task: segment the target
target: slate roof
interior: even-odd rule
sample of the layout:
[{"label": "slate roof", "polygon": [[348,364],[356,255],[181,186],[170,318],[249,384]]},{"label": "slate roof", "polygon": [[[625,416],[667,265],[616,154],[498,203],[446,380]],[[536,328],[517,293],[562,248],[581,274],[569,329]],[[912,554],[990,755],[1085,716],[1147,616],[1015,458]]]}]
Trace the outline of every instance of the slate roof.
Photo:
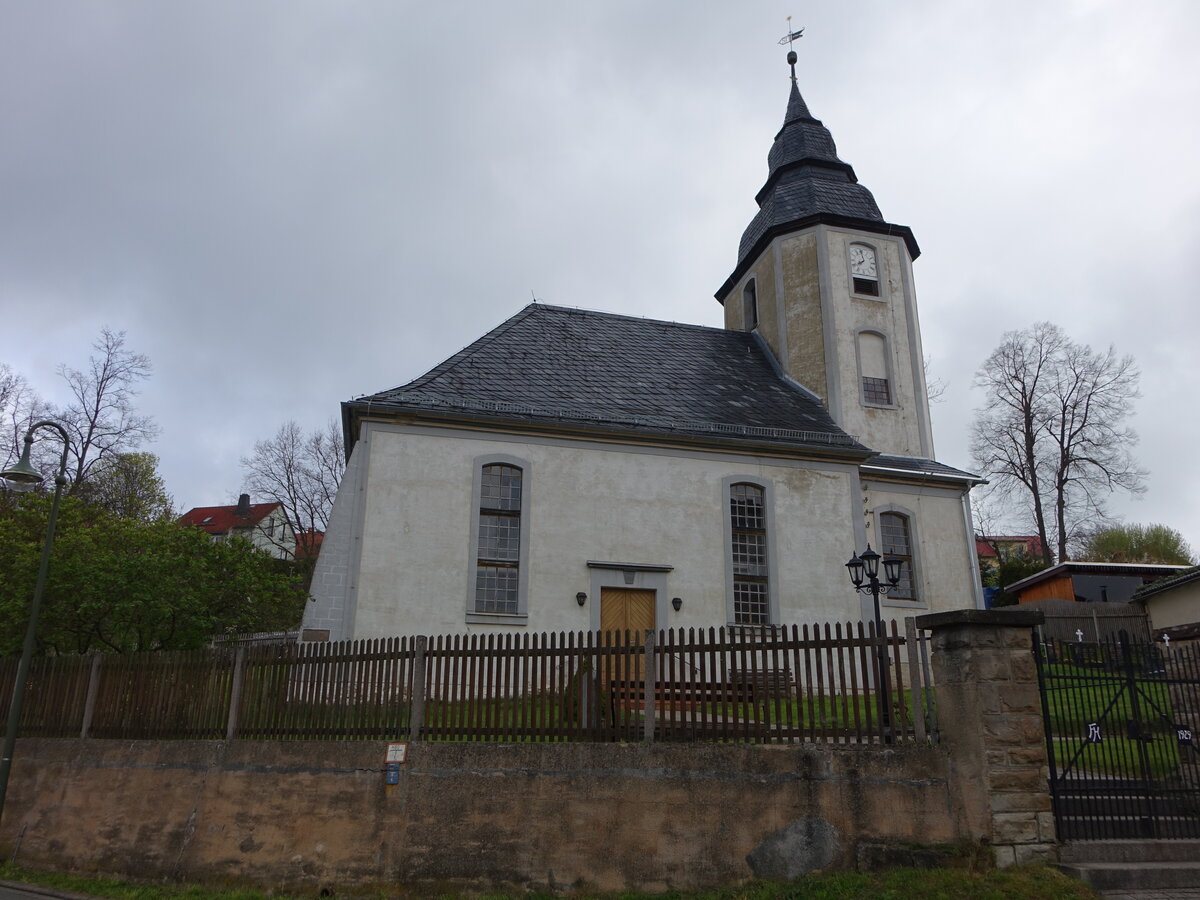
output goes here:
[{"label": "slate roof", "polygon": [[733,273],[716,295],[722,301],[764,246],[778,233],[822,222],[885,234],[896,234],[904,237],[914,260],[920,252],[910,230],[885,221],[870,191],[859,183],[852,167],[838,157],[834,141],[828,129],[810,113],[793,78],[784,124],[776,135],[768,157],[769,175],[756,197],[760,209],[742,235],[737,263]]},{"label": "slate roof", "polygon": [[571,424],[635,434],[708,436],[717,439],[821,448],[863,458],[871,452],[840,429],[815,397],[781,375],[756,336],[741,332],[538,304],[527,307],[449,359],[408,384],[342,404],[349,424],[354,414],[386,409],[467,415],[511,422]]}]

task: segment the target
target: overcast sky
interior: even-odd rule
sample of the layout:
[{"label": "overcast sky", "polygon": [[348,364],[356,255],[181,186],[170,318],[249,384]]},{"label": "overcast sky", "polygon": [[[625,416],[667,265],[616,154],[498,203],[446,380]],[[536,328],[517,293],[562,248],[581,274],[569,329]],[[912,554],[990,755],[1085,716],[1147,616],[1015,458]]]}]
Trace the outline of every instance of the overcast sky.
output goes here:
[{"label": "overcast sky", "polygon": [[[56,365],[83,366],[102,326],[127,332],[128,348],[151,356],[155,372],[138,400],[163,428],[153,449],[180,508],[231,502],[241,486],[240,458],[288,418],[312,429],[339,414],[339,402],[409,381],[537,298],[550,303],[710,325],[722,323],[714,293],[731,271],[787,100],[786,15],[807,31],[798,45],[800,89],[889,221],[911,226],[924,253],[914,265],[925,349],[948,391],[933,411],[938,458],[968,469],[967,428],[979,400],[971,376],[1005,333],[1047,318],[1081,341],[1135,355],[1144,374],[1135,425],[1150,486],[1143,499],[1112,504],[1127,520],[1172,524],[1200,551],[1200,485],[1193,460],[1200,436],[1196,405],[1197,248],[1200,243],[1200,3],[1042,0],[816,3],[738,2],[453,3],[342,2],[0,0],[0,357],[51,400],[63,400]],[[14,322],[14,312],[33,309],[36,326]]]}]

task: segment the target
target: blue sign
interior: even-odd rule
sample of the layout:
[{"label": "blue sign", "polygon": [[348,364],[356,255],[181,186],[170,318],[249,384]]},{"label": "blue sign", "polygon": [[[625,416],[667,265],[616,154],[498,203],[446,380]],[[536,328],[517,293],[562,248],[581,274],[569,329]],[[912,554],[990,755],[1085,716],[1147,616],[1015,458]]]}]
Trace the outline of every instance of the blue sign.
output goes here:
[{"label": "blue sign", "polygon": [[391,786],[398,785],[400,778],[400,763],[387,763],[385,766],[385,784]]}]

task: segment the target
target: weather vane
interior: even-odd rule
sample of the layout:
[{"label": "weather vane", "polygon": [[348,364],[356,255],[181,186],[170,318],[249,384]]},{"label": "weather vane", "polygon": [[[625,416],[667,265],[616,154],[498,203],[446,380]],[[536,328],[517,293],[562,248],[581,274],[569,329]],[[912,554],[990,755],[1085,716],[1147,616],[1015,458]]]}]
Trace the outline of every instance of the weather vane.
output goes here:
[{"label": "weather vane", "polygon": [[788,23],[789,33],[779,40],[779,45],[789,44],[789,50],[792,50],[791,46],[794,40],[801,38],[803,36],[804,28],[801,28],[795,32],[791,31],[791,25],[792,17],[788,15],[787,19]]},{"label": "weather vane", "polygon": [[790,47],[787,55],[787,61],[791,69],[791,76],[793,83],[796,80],[795,67],[797,56],[792,46],[794,41],[802,37],[804,32],[804,28],[794,31],[791,30],[792,24],[792,17],[788,15],[787,19],[789,32],[777,42],[781,45],[787,44]]}]

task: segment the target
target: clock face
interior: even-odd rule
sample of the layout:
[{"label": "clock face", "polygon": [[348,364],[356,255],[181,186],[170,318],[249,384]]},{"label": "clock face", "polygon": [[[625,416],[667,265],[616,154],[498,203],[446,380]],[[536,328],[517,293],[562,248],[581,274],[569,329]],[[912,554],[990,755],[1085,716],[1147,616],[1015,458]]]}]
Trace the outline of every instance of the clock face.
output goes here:
[{"label": "clock face", "polygon": [[852,244],[850,248],[850,262],[852,275],[856,276],[873,278],[877,277],[877,270],[875,252],[870,248]]}]

